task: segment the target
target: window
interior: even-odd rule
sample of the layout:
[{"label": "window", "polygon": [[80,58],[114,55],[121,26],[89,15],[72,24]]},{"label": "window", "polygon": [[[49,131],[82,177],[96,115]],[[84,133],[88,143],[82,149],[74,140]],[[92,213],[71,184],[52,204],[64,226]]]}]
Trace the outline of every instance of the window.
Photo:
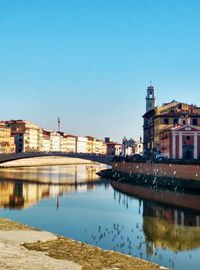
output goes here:
[{"label": "window", "polygon": [[190,136],[186,136],[186,140],[190,140]]},{"label": "window", "polygon": [[198,123],[197,124],[197,119],[192,119],[192,123],[193,125],[197,125]]},{"label": "window", "polygon": [[187,124],[186,123],[185,119],[184,121],[183,119],[183,125]]},{"label": "window", "polygon": [[169,119],[168,118],[164,118],[163,121],[164,124],[167,125],[169,124]]},{"label": "window", "polygon": [[149,98],[152,99],[153,97],[153,96],[152,92],[149,92]]},{"label": "window", "polygon": [[178,124],[178,118],[174,118],[173,120],[173,124],[176,124],[174,125]]}]

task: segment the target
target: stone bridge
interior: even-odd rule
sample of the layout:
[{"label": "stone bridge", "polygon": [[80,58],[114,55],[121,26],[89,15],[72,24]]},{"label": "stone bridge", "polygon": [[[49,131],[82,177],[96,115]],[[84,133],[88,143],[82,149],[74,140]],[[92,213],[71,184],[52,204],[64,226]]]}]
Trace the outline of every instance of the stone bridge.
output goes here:
[{"label": "stone bridge", "polygon": [[87,154],[89,153],[74,153],[54,152],[23,152],[25,153],[7,154],[0,154],[0,164],[5,162],[12,161],[20,159],[31,158],[36,157],[55,156],[66,157],[77,158],[86,160],[90,160],[94,162],[102,163],[104,164],[111,165],[112,163],[113,156],[109,155]]}]

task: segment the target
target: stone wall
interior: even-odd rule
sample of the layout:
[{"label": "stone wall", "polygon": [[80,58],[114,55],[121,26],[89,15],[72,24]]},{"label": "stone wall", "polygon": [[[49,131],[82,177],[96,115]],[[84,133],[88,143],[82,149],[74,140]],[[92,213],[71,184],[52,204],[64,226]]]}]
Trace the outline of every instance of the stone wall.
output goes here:
[{"label": "stone wall", "polygon": [[116,170],[128,173],[129,174],[146,175],[162,177],[168,177],[184,179],[191,180],[189,179],[196,180],[200,180],[200,165],[190,165],[170,164],[164,164],[146,163],[142,163],[128,162],[126,163],[121,162],[117,163],[113,163],[113,169]]}]

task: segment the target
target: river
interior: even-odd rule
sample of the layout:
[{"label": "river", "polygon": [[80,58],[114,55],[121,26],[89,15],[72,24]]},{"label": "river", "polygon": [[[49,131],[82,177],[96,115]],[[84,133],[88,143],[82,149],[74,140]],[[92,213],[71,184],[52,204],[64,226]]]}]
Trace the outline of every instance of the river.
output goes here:
[{"label": "river", "polygon": [[111,183],[106,179],[100,179],[95,173],[107,166],[100,165],[79,165],[9,168],[0,170],[0,216],[24,223],[31,226],[35,227],[107,249],[113,250],[145,259],[157,263],[175,270],[199,269],[200,255],[200,196],[196,194],[175,193],[170,191],[154,190],[141,187],[125,186],[121,191],[121,186]]}]

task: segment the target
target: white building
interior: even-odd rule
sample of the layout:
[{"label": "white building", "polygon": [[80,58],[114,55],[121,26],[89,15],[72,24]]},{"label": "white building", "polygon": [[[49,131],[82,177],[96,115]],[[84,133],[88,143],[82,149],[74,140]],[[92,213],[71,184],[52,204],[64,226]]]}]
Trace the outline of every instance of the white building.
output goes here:
[{"label": "white building", "polygon": [[85,137],[82,137],[78,136],[76,140],[76,152],[79,153],[87,153],[87,140],[89,140]]},{"label": "white building", "polygon": [[135,144],[135,154],[139,154],[142,155],[143,153],[143,143],[140,141],[136,141]]},{"label": "white building", "polygon": [[122,147],[123,145],[122,151],[122,155],[126,156],[127,155],[132,155],[134,152],[135,142],[132,138],[128,139],[125,137],[122,139]]},{"label": "white building", "polygon": [[50,151],[53,152],[60,152],[62,148],[62,137],[58,132],[54,131],[52,132],[50,132]]}]

